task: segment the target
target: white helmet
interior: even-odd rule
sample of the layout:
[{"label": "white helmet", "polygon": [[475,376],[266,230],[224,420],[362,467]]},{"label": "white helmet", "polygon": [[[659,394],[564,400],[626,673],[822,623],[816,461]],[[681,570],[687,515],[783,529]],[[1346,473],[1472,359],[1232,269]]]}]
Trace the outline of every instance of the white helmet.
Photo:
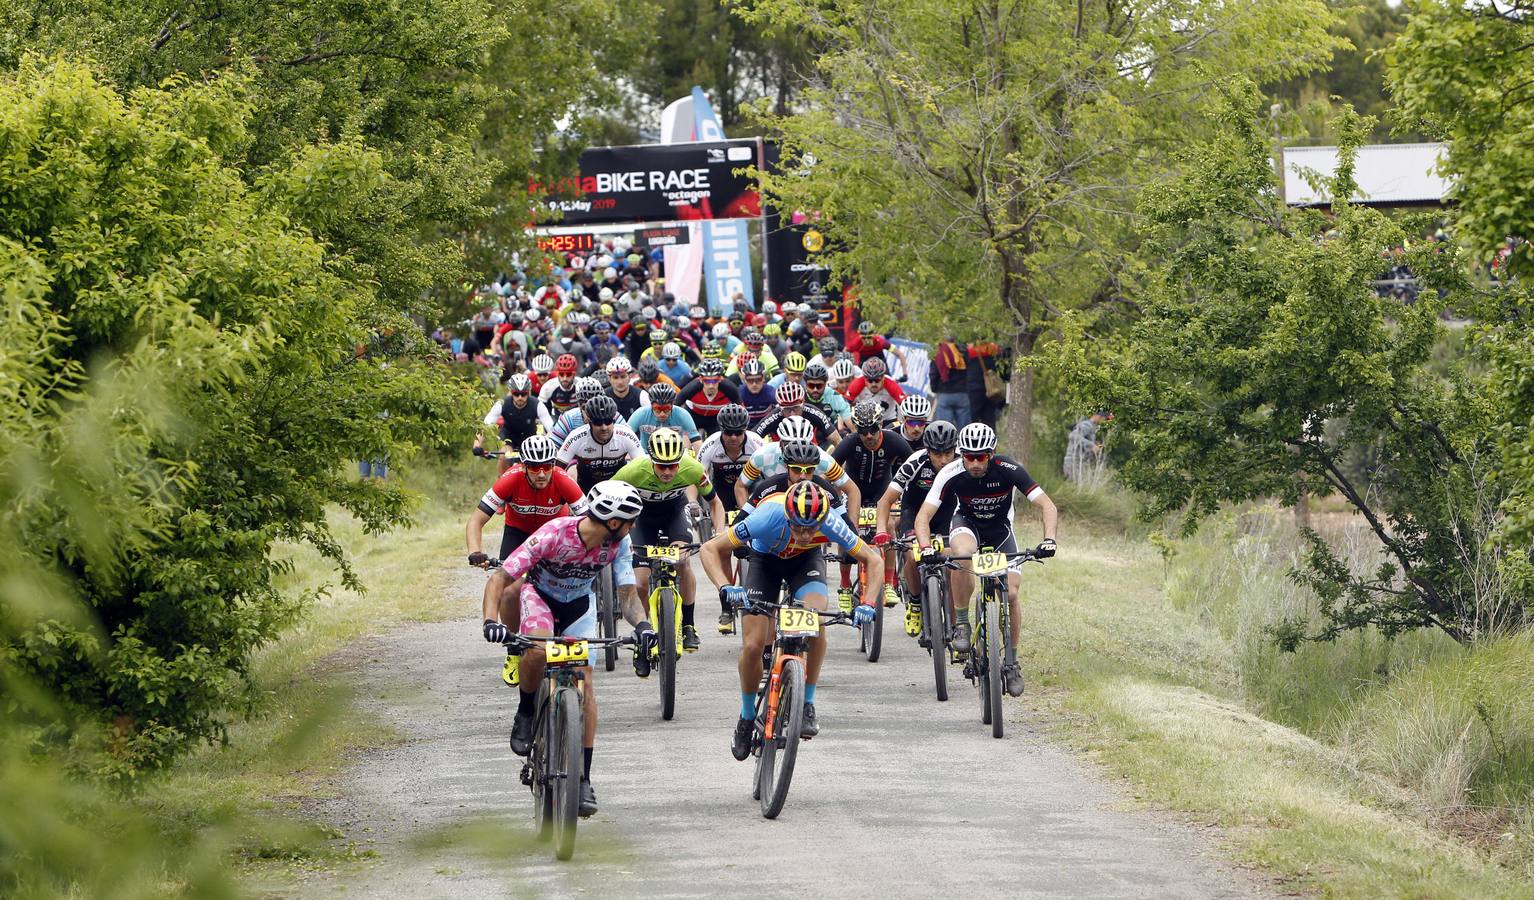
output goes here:
[{"label": "white helmet", "polygon": [[959,433],[957,449],[960,453],[989,453],[994,451],[997,441],[996,433],[990,426],[976,422],[965,426]]},{"label": "white helmet", "polygon": [[594,377],[584,376],[577,378],[574,388],[574,392],[577,402],[582,403],[602,393],[603,388],[600,382]]},{"label": "white helmet", "polygon": [[632,372],[632,365],[626,356],[614,356],[607,364],[605,368],[608,375],[615,375],[628,374]]},{"label": "white helmet", "polygon": [[528,464],[545,464],[555,461],[558,448],[551,436],[540,434],[535,434],[525,439],[522,443],[520,449],[521,462]]},{"label": "white helmet", "polygon": [[667,342],[662,349],[662,357],[669,360],[681,359],[682,354],[680,346],[675,342]]},{"label": "white helmet", "polygon": [[527,310],[525,318],[529,322],[537,322],[542,316],[542,310],[536,306],[532,306]]},{"label": "white helmet", "polygon": [[783,420],[777,425],[776,434],[779,441],[784,443],[800,441],[813,443],[815,438],[813,424],[801,416],[794,416]]},{"label": "white helmet", "polygon": [[612,288],[604,287],[599,290],[599,302],[609,302],[615,297]]},{"label": "white helmet", "polygon": [[906,418],[930,419],[932,411],[932,402],[927,396],[915,394],[907,394],[899,408],[900,415]]},{"label": "white helmet", "polygon": [[609,265],[603,270],[603,276],[604,280],[609,279],[615,279],[617,275],[616,269]]},{"label": "white helmet", "polygon": [[778,304],[774,301],[770,300],[765,300],[761,305],[761,312],[768,314],[776,314],[779,310]]},{"label": "white helmet", "polygon": [[712,336],[716,339],[722,339],[731,333],[728,323],[721,322],[714,325],[711,331]]},{"label": "white helmet", "polygon": [[511,375],[508,381],[508,386],[510,390],[520,392],[531,391],[531,381],[525,373],[518,372]]},{"label": "white helmet", "polygon": [[632,521],[638,517],[643,509],[643,503],[637,488],[625,482],[613,480],[607,480],[594,485],[587,497],[587,516],[602,521],[617,519]]},{"label": "white helmet", "polygon": [[830,371],[830,376],[837,380],[848,380],[856,377],[856,370],[851,361],[844,358],[835,362]]}]

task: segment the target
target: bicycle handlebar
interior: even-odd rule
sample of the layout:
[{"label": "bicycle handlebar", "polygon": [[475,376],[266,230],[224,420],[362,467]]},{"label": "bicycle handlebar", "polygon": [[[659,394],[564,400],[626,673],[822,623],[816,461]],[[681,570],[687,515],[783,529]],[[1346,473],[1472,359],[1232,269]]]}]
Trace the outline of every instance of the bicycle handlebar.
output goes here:
[{"label": "bicycle handlebar", "polygon": [[565,636],[546,636],[511,634],[503,644],[510,648],[524,650],[550,642],[565,644],[572,644],[583,641],[593,647],[620,646],[633,646],[637,644],[636,638],[632,635],[615,638],[577,638]]},{"label": "bicycle handlebar", "polygon": [[789,608],[805,610],[815,614],[823,620],[823,624],[853,624],[853,617],[849,614],[838,611],[819,610],[782,603],[763,601],[756,603],[750,603],[742,607],[743,611],[749,610],[754,611],[759,609],[774,610]]}]

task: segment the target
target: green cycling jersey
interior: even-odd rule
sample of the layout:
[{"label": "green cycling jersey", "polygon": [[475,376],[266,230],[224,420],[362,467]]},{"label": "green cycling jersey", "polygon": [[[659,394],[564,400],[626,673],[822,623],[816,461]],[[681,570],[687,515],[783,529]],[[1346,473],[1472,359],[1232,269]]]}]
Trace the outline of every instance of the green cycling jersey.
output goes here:
[{"label": "green cycling jersey", "polygon": [[702,464],[690,453],[685,453],[680,461],[678,470],[671,480],[662,482],[655,473],[653,460],[647,457],[640,457],[625,464],[612,478],[635,486],[645,504],[669,501],[683,496],[687,487],[697,487],[704,498],[713,496],[713,487],[706,475]]}]

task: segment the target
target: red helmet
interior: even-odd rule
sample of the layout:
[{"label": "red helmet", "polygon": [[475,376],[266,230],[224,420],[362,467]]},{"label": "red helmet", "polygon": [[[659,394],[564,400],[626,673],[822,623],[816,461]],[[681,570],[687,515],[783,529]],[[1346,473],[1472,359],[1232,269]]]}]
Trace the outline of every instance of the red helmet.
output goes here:
[{"label": "red helmet", "polygon": [[557,358],[555,369],[555,374],[572,374],[578,371],[578,363],[574,355],[570,354],[562,354]]},{"label": "red helmet", "polygon": [[784,381],[776,390],[775,399],[778,406],[793,406],[805,402],[805,388],[801,383]]},{"label": "red helmet", "polygon": [[758,328],[764,327],[767,322],[766,316],[760,313],[755,313],[750,318],[750,324]]},{"label": "red helmet", "polygon": [[829,329],[823,324],[818,323],[811,328],[811,336],[816,339],[823,339],[830,335]]}]

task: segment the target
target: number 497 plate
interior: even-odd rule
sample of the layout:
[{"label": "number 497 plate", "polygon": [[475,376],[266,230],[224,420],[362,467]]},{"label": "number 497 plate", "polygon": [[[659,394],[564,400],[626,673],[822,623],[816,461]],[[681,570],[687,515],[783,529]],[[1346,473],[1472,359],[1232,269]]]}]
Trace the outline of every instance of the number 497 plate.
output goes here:
[{"label": "number 497 plate", "polygon": [[972,568],[975,575],[989,575],[1004,571],[1008,566],[1008,558],[1005,553],[997,552],[976,553],[972,559]]}]

